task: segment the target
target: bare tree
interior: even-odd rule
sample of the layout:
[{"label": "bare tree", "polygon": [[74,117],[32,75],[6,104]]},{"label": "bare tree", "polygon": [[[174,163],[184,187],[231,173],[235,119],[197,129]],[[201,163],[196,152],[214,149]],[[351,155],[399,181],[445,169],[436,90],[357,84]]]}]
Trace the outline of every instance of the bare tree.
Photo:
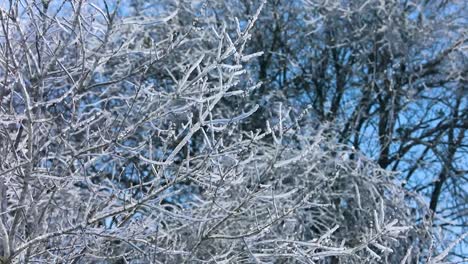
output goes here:
[{"label": "bare tree", "polygon": [[[259,30],[253,32],[254,42],[250,43],[250,48],[263,50],[265,54],[251,68],[253,73],[264,85],[253,93],[253,98],[262,103],[255,119],[247,121],[255,128],[264,128],[264,118],[269,116],[271,106],[278,102],[282,102],[293,109],[292,114],[296,115],[305,108],[312,107],[308,120],[313,119],[320,123],[337,124],[331,128],[340,131],[339,141],[348,145],[372,158],[383,168],[397,172],[397,177],[408,191],[420,193],[428,199],[428,205],[434,213],[434,226],[444,228],[447,235],[452,234],[456,237],[466,231],[467,216],[466,199],[467,110],[466,83],[467,66],[466,61],[466,3],[461,1],[288,1],[276,0],[268,3],[257,24]],[[252,12],[252,1],[242,1],[246,11]]]},{"label": "bare tree", "polygon": [[[247,130],[245,124],[259,110],[249,95],[265,87],[254,81],[250,63],[263,54],[261,50],[249,51],[248,46],[266,1],[249,6],[249,17],[219,16],[220,6],[210,9],[209,2],[162,1],[148,9],[135,2],[117,1],[54,1],[12,0],[0,6],[0,113],[0,238],[3,263],[201,263],[205,262],[292,263],[324,263],[401,262],[422,259],[435,264],[446,258],[447,250],[433,257],[429,212],[417,194],[407,191],[394,181],[395,175],[341,142],[342,134],[331,126],[321,125],[310,119],[310,107],[296,113],[281,104],[271,104],[271,120],[262,119],[261,130]],[[449,139],[455,144],[461,140],[457,125],[453,125]],[[454,150],[450,160],[456,159],[458,150]]]}]

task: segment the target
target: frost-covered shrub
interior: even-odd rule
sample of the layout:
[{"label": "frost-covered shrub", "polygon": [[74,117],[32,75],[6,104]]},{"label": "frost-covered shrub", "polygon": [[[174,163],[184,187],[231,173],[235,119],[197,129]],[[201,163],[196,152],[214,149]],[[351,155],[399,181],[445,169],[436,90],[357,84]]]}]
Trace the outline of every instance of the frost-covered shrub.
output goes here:
[{"label": "frost-covered shrub", "polygon": [[332,263],[393,262],[420,257],[429,240],[424,208],[417,200],[394,182],[393,174],[382,169],[356,152],[338,143],[330,127],[294,122],[280,109],[266,130],[247,131],[241,126],[259,107],[247,96],[260,85],[248,79],[245,65],[263,53],[245,54],[244,49],[263,4],[259,4],[256,13],[244,23],[235,20],[218,21],[197,12],[199,7],[189,1],[161,1],[160,14],[125,15],[125,10],[104,1],[12,1],[10,6],[1,5],[0,61],[1,87],[0,230],[2,261],[6,263],[44,262],[49,263],[240,263],[288,263],[315,262]]}]

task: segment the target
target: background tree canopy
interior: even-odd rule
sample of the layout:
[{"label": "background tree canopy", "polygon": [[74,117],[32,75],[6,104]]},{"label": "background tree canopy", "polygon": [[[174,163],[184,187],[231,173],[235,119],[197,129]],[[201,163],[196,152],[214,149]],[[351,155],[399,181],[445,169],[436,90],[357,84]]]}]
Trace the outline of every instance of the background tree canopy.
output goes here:
[{"label": "background tree canopy", "polygon": [[313,0],[199,0],[4,0],[0,4],[0,263],[437,263],[466,260],[468,210],[467,185],[468,158],[467,35],[467,2],[455,0],[434,1],[370,0],[337,1]]}]

